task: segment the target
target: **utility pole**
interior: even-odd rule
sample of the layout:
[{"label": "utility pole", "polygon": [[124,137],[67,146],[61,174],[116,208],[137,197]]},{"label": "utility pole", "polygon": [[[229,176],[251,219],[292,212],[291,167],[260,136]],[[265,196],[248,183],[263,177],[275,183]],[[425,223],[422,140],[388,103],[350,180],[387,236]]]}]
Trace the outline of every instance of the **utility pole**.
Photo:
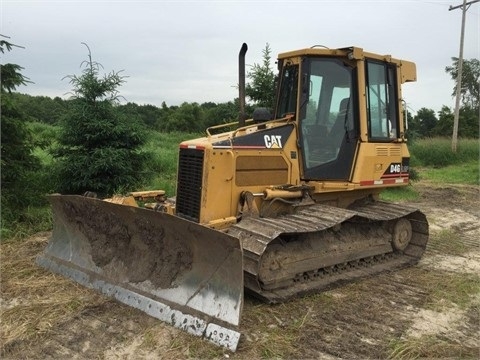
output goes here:
[{"label": "utility pole", "polygon": [[462,8],[462,20],[461,29],[460,46],[458,62],[457,71],[457,77],[456,96],[454,118],[454,122],[452,138],[452,151],[456,152],[457,148],[458,126],[460,105],[461,87],[463,60],[464,35],[465,29],[465,22],[466,12],[471,4],[478,2],[479,0],[468,1],[464,0],[462,5],[450,6],[449,11],[459,8]]}]

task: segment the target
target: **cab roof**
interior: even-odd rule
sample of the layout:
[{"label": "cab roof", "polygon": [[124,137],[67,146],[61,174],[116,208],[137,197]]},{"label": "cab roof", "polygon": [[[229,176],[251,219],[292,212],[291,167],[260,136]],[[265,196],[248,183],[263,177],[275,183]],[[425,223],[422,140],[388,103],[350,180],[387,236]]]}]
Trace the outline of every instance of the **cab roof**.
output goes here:
[{"label": "cab roof", "polygon": [[315,47],[299,49],[278,54],[278,59],[280,60],[298,57],[309,56],[345,57],[349,58],[351,60],[357,60],[362,61],[366,59],[371,59],[396,64],[400,70],[402,82],[415,81],[417,80],[415,63],[408,61],[394,58],[390,55],[383,55],[374,53],[366,52],[361,48],[352,46],[343,48],[331,49],[325,47],[313,46]]}]

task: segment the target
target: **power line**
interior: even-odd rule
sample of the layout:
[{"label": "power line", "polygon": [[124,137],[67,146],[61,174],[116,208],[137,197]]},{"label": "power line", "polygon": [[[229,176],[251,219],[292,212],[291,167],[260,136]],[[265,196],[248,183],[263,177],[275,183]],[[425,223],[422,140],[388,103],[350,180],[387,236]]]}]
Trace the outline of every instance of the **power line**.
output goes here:
[{"label": "power line", "polygon": [[471,4],[475,3],[480,1],[480,0],[473,0],[468,2],[464,1],[464,3],[460,5],[455,6],[451,6],[449,7],[449,11],[459,8],[465,8],[463,7],[468,6],[464,11],[468,10],[468,8]]}]

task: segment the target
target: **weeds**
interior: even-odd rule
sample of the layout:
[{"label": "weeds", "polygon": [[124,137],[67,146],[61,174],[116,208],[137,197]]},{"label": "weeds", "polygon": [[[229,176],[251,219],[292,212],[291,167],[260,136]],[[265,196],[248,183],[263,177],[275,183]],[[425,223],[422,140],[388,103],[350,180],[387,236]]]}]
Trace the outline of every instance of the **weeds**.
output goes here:
[{"label": "weeds", "polygon": [[406,338],[391,340],[390,345],[391,351],[389,355],[389,359],[401,360],[408,359],[408,360],[415,359],[474,359],[478,358],[478,349],[467,347],[460,343],[448,341],[432,335],[425,335],[418,338]]},{"label": "weeds", "polygon": [[7,224],[2,223],[1,232],[1,237],[2,241],[6,241],[23,239],[38,232],[51,230],[53,226],[52,221],[51,209],[48,206],[36,207],[31,206],[24,210],[18,220],[10,222]]},{"label": "weeds", "polygon": [[472,161],[476,161],[478,165],[479,153],[479,139],[461,139],[458,143],[457,152],[453,153],[451,149],[451,140],[446,138],[428,138],[426,139],[419,139],[409,146],[410,152],[412,153],[414,162],[411,166],[417,166],[442,167],[450,165],[467,163]]},{"label": "weeds", "polygon": [[[35,257],[45,245],[45,235],[26,240],[20,248],[15,242],[2,243],[2,258],[0,269],[2,276],[1,288],[2,302],[0,309],[0,316],[2,320],[2,325],[0,329],[0,355],[8,357],[9,352],[20,342],[29,339],[39,339],[47,333],[57,324],[72,318],[76,314],[80,313],[85,303],[92,304],[106,301],[103,297],[85,288],[73,284],[68,280],[58,276],[54,276],[36,267],[34,261]],[[37,301],[40,297],[44,301]]]},{"label": "weeds", "polygon": [[478,159],[476,160],[470,160],[466,162],[447,166],[441,168],[429,167],[421,168],[421,177],[436,184],[443,184],[447,183],[454,184],[465,184],[476,185],[480,184],[480,168]]},{"label": "weeds", "polygon": [[419,196],[418,192],[411,186],[404,186],[402,187],[396,187],[388,188],[383,191],[380,196],[382,200],[387,201],[393,202],[408,201],[417,200]]}]

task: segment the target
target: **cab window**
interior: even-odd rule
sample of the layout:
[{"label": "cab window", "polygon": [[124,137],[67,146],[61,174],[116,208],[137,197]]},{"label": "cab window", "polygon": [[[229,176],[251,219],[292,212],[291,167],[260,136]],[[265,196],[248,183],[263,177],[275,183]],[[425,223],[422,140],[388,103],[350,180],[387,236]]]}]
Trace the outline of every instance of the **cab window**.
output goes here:
[{"label": "cab window", "polygon": [[379,62],[367,61],[366,66],[367,82],[366,86],[368,118],[368,123],[369,139],[376,141],[390,141],[398,137],[397,131],[398,127],[398,113],[397,108],[398,104],[395,100],[397,96],[396,91],[396,69],[393,65]]},{"label": "cab window", "polygon": [[305,100],[301,102],[302,106],[300,110],[301,114],[302,146],[304,150],[304,165],[306,169],[318,167],[324,164],[333,162],[339,158],[342,144],[349,132],[353,130],[353,116],[354,102],[352,98],[352,75],[353,69],[337,59],[321,58],[311,58],[305,68],[302,82],[305,89]]},{"label": "cab window", "polygon": [[292,114],[296,113],[297,98],[298,76],[298,66],[296,65],[285,66],[282,74],[279,97],[277,111],[277,117],[283,117],[288,114]]}]

